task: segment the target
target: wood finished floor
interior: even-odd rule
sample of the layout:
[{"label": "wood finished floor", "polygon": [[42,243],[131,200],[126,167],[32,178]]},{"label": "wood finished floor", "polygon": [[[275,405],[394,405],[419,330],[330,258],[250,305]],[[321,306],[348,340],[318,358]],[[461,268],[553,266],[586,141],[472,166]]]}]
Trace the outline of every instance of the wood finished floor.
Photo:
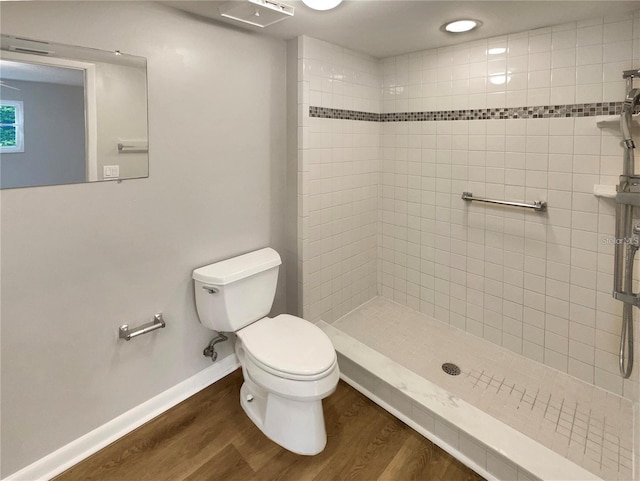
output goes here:
[{"label": "wood finished floor", "polygon": [[244,413],[239,403],[239,390],[242,383],[242,372],[238,370],[188,399],[56,477],[55,481],[99,480],[130,481],[277,481],[335,480],[390,481],[474,481],[484,479],[341,381],[335,393],[323,401],[328,442],[323,453],[312,457],[296,455],[282,448],[265,437]]}]

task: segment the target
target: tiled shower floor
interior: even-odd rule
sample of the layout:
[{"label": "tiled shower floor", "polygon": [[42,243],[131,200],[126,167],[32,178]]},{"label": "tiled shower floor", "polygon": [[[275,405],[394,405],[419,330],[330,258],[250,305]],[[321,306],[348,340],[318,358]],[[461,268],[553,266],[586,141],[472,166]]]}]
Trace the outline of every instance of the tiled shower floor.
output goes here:
[{"label": "tiled shower floor", "polygon": [[[334,327],[455,395],[602,478],[608,480],[632,480],[633,407],[632,402],[447,325],[406,307],[383,298],[375,298],[333,323]],[[440,369],[443,362],[453,362],[461,368],[460,376],[449,376]]]}]

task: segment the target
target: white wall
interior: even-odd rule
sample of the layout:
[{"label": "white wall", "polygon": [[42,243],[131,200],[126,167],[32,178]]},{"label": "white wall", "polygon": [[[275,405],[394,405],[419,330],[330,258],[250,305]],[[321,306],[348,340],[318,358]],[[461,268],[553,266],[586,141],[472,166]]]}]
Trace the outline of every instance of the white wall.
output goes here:
[{"label": "white wall", "polygon": [[300,37],[298,45],[298,141],[298,169],[299,173],[298,196],[298,232],[302,274],[298,280],[302,299],[303,317],[311,321],[323,320],[330,323],[376,295],[376,279],[378,215],[379,151],[380,125],[375,122],[314,118],[309,118],[309,106],[380,112],[380,81],[378,61],[371,57],[308,37]]},{"label": "white wall", "polygon": [[[372,294],[370,289],[353,289],[366,283],[367,276],[349,277],[339,254],[353,251],[368,259],[368,249],[348,250],[355,237],[342,221],[341,186],[349,185],[349,172],[339,160],[353,151],[352,135],[367,134],[366,145],[378,148],[379,181],[368,184],[379,188],[378,293],[464,330],[635,401],[638,414],[638,355],[631,380],[620,379],[617,362],[622,304],[611,298],[613,257],[611,246],[602,241],[613,236],[614,201],[595,198],[591,193],[594,183],[615,184],[622,167],[618,132],[596,129],[594,117],[573,118],[404,122],[367,122],[309,117],[309,106],[387,113],[477,109],[623,101],[622,70],[640,67],[640,10],[633,16],[611,16],[383,59],[361,59],[371,67],[364,69],[382,84],[382,95],[377,104],[366,83],[353,74],[362,69],[358,53],[305,37],[300,40],[299,73],[299,239],[303,277],[299,282],[306,316],[331,322],[354,306],[353,290],[362,298]],[[548,215],[464,203],[459,196],[465,190],[490,197],[526,200],[541,199],[549,202]],[[508,84],[491,83],[491,77],[509,71]],[[635,443],[635,460],[640,460],[640,443]],[[343,292],[345,278],[355,282]],[[493,48],[504,48],[503,53],[487,54]],[[363,216],[348,219],[354,226]],[[640,347],[636,334],[636,353]]]},{"label": "white wall", "polygon": [[[389,122],[383,128],[381,294],[495,343],[618,394],[637,399],[637,374],[626,382],[621,379],[617,367],[622,304],[612,299],[613,248],[603,240],[614,236],[614,201],[593,196],[593,184],[616,184],[623,167],[619,131],[598,129],[595,117],[488,120]],[[638,46],[640,12],[630,16],[600,18],[384,59],[384,111],[454,110],[608,102],[622,102],[625,92],[622,70],[640,66]],[[459,197],[464,190],[479,196],[512,200],[546,200],[549,206],[547,214],[466,203]],[[493,83],[494,75],[510,75],[509,83]],[[502,53],[489,54],[492,49],[502,49]]]},{"label": "white wall", "polygon": [[[198,324],[193,301],[192,268],[268,245],[280,250],[285,172],[285,43],[198,20],[151,3],[97,2],[17,2],[2,4],[2,33],[147,56],[149,85],[150,178],[113,183],[98,183],[1,191],[2,369],[2,477],[11,473],[211,365],[202,355],[203,347],[214,334]],[[148,322],[156,311],[164,312],[167,328],[128,342],[117,340],[117,327],[125,322],[133,326]],[[274,311],[284,311],[284,296],[278,296]],[[231,342],[220,346],[221,357],[230,353]],[[282,270],[280,292],[284,292]]]},{"label": "white wall", "polygon": [[[617,132],[597,129],[595,117],[494,120],[368,122],[309,117],[307,105],[387,113],[497,108],[623,101],[625,88],[621,70],[640,66],[640,11],[634,15],[614,16],[545,28],[384,59],[365,70],[382,82],[381,105],[357,100],[365,97],[353,72],[364,70],[351,65],[357,54],[324,42],[303,38],[303,83],[300,89],[302,138],[301,163],[302,220],[310,227],[302,232],[305,315],[330,322],[345,311],[342,277],[345,263],[335,260],[353,241],[353,236],[333,227],[341,223],[340,186],[350,185],[350,174],[338,160],[355,151],[350,143],[356,133],[370,136],[365,145],[378,147],[379,179],[369,184],[379,186],[378,293],[450,324],[611,391],[637,400],[637,377],[623,382],[618,373],[617,359],[622,305],[611,298],[612,248],[602,240],[613,235],[614,202],[591,195],[594,183],[615,184],[621,169],[622,152]],[[472,191],[475,195],[517,200],[546,200],[550,206],[547,214],[465,203],[460,197],[462,191]],[[507,71],[511,80],[504,85],[490,81]]]}]

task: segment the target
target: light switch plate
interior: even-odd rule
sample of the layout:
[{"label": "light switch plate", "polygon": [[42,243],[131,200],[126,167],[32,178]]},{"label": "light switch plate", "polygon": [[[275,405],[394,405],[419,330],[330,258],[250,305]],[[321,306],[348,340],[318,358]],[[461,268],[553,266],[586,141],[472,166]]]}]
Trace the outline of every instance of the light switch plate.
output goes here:
[{"label": "light switch plate", "polygon": [[106,178],[118,178],[119,176],[119,166],[117,165],[107,165],[103,166],[103,177]]}]

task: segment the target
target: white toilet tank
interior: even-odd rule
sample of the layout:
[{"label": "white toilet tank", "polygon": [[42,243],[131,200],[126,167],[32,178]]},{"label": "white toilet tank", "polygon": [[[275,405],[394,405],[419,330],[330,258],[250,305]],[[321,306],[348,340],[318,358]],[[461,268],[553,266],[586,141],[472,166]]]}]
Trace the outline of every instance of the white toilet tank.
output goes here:
[{"label": "white toilet tank", "polygon": [[271,309],[275,295],[279,268],[281,261],[279,254],[270,247],[195,269],[192,276],[195,282],[195,301],[200,322],[209,329],[224,332],[234,332],[266,316]]}]

